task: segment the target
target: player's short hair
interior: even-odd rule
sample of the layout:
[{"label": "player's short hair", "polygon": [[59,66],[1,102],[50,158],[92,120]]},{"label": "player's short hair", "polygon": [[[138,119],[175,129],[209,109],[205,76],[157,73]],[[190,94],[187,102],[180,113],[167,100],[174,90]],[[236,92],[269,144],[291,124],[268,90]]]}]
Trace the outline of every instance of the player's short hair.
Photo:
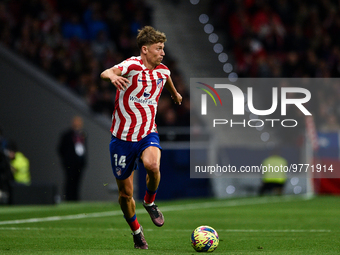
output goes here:
[{"label": "player's short hair", "polygon": [[138,29],[137,41],[137,45],[140,50],[143,47],[141,46],[146,46],[151,45],[157,43],[165,43],[167,39],[166,40],[166,36],[164,33],[157,30],[150,26],[146,26],[139,30]]}]

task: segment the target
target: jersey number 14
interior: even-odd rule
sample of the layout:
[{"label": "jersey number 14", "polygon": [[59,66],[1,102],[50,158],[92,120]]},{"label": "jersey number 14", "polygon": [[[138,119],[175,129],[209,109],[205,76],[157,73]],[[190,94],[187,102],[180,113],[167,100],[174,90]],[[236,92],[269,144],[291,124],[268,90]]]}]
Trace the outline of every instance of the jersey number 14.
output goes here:
[{"label": "jersey number 14", "polygon": [[122,155],[118,160],[118,154],[114,154],[113,157],[114,155],[115,162],[115,166],[119,166],[123,168],[125,168],[126,164],[126,156]]}]

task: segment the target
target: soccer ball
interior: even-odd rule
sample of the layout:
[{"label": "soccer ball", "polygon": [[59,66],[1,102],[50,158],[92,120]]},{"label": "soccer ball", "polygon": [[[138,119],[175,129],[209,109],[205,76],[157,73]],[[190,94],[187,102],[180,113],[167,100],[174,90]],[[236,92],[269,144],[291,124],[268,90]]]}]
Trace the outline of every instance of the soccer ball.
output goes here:
[{"label": "soccer ball", "polygon": [[192,233],[191,238],[192,247],[198,252],[210,252],[214,251],[217,247],[219,243],[219,238],[218,234],[215,229],[209,226],[200,226],[195,229]]}]

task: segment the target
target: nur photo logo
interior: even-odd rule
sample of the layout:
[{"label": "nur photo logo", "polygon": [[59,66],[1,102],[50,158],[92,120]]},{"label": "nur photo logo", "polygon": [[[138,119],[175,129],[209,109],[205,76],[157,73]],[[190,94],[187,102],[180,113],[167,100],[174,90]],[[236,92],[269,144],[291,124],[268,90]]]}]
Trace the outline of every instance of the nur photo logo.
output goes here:
[{"label": "nur photo logo", "polygon": [[[207,113],[207,96],[206,94],[202,94],[201,97],[201,113],[202,115],[206,115]],[[211,86],[207,84],[200,82],[196,82],[198,83],[202,85],[203,85],[211,90],[217,97],[222,107],[222,102],[220,97],[215,89]],[[211,92],[206,89],[201,87],[197,87],[197,88],[202,90],[208,94],[213,100],[215,104],[216,107],[217,105],[216,101],[215,99]]]},{"label": "nur photo logo", "polygon": [[[262,99],[254,96],[253,87],[246,87],[246,94],[236,85],[224,83],[215,83],[213,86],[202,82],[195,82],[202,85],[205,87],[195,87],[205,92],[204,94],[201,94],[201,115],[203,116],[208,115],[209,110],[208,108],[207,95],[209,95],[216,106],[218,105],[215,96],[216,96],[220,103],[221,109],[209,111],[215,116],[222,114],[221,118],[215,118],[211,121],[214,128],[217,125],[223,125],[230,124],[230,127],[237,126],[261,127],[266,122],[270,123],[273,128],[277,122],[280,122],[282,127],[296,127],[299,122],[295,119],[287,119],[269,118],[269,116],[275,112],[276,112],[280,103],[280,116],[287,116],[287,109],[290,107],[296,107],[303,115],[308,116],[312,115],[304,105],[311,100],[311,94],[308,89],[300,87],[277,87],[267,86],[265,91],[259,91],[267,96],[271,91],[271,106],[266,109],[257,109],[254,105],[254,101],[259,101]],[[240,116],[245,115],[245,106],[247,106],[250,113],[251,113],[255,116],[263,116],[268,118],[261,119],[252,119],[248,120],[244,119],[240,121],[233,121],[233,119],[226,119],[225,115],[232,113],[232,116]],[[226,96],[232,95],[232,109],[230,109],[230,104],[222,105],[222,99]]]}]

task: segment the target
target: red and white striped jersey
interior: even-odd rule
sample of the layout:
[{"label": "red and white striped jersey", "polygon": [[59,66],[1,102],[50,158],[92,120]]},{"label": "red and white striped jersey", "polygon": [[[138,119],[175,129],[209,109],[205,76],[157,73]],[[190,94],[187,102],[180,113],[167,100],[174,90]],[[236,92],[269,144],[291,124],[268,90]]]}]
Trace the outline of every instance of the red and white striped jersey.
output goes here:
[{"label": "red and white striped jersey", "polygon": [[115,107],[112,118],[111,133],[116,137],[122,140],[135,142],[140,140],[152,132],[157,132],[156,127],[155,118],[157,110],[158,101],[165,83],[170,75],[170,70],[163,64],[158,65],[155,69],[151,70],[145,67],[140,56],[138,57],[132,57],[113,67],[120,68],[122,76],[126,77],[130,82],[125,90],[117,91],[115,101]]}]

